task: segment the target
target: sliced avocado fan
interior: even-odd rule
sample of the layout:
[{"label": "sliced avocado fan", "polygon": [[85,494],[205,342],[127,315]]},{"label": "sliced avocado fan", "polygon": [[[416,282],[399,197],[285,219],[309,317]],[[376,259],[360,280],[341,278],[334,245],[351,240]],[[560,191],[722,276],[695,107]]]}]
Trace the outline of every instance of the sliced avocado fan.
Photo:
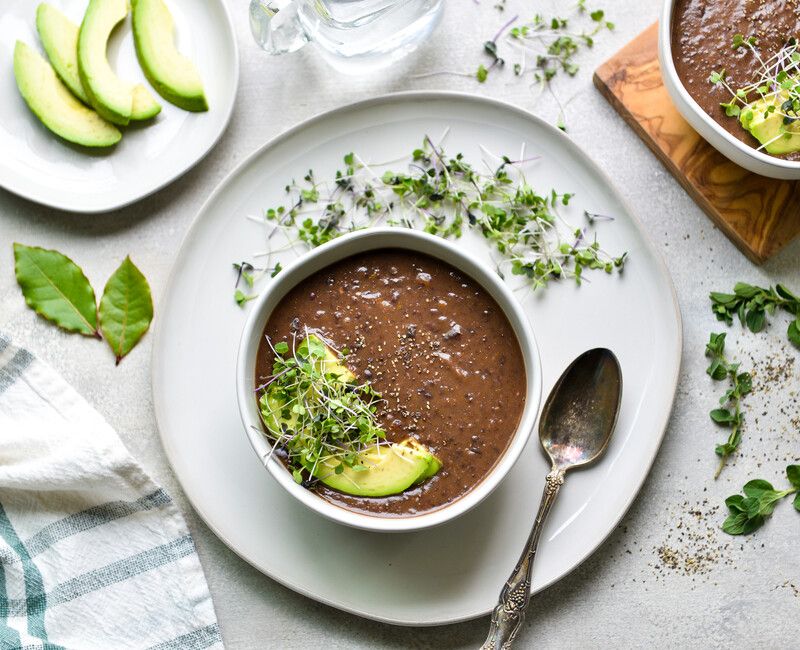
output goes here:
[{"label": "sliced avocado fan", "polygon": [[59,79],[50,65],[33,49],[24,43],[17,40],[14,52],[14,74],[20,93],[31,110],[48,129],[68,141],[88,147],[109,147],[120,141],[121,135],[119,130],[81,103]]},{"label": "sliced avocado fan", "polygon": [[800,150],[800,120],[795,120],[785,124],[782,107],[788,96],[785,90],[767,98],[763,98],[750,103],[741,109],[739,118],[741,125],[753,135],[761,144],[763,149],[773,155],[780,155],[794,152]]},{"label": "sliced avocado fan", "polygon": [[95,110],[104,118],[117,124],[126,125],[132,120],[143,120],[152,118],[161,110],[160,106],[142,84],[134,85],[120,79],[112,69],[107,58],[107,45],[111,33],[118,23],[126,17],[129,8],[127,0],[90,0],[79,31],[77,52],[79,77],[86,94]]},{"label": "sliced avocado fan", "polygon": [[[442,466],[441,461],[424,446],[413,438],[409,438],[399,443],[381,442],[360,452],[353,467],[343,466],[338,459],[330,459],[319,463],[313,467],[306,466],[307,470],[322,483],[335,490],[356,496],[377,497],[398,494],[436,474]],[[302,431],[297,431],[298,416],[286,407],[278,391],[273,386],[260,399],[260,409],[267,429],[276,435],[291,431],[301,436],[306,434]],[[355,375],[339,359],[335,352],[325,344],[325,357],[319,360],[320,368],[326,375],[338,377],[340,381],[348,383],[355,381]],[[319,338],[312,334],[307,337],[316,343],[324,345]]]},{"label": "sliced avocado fan", "polygon": [[205,96],[201,79],[193,63],[176,49],[174,38],[174,25],[172,17],[167,7],[162,0],[133,0],[133,29],[135,45],[138,58],[145,75],[157,92],[166,100],[185,110],[199,112],[208,110],[208,104]]}]

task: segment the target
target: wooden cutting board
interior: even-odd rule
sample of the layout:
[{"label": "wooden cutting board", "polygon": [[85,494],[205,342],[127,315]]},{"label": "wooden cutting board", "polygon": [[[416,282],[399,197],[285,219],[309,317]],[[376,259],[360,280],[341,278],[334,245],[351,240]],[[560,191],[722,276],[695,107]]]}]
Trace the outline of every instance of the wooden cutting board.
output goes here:
[{"label": "wooden cutting board", "polygon": [[662,81],[657,52],[657,24],[653,24],[598,69],[593,76],[595,85],[713,221],[749,259],[760,264],[775,254],[800,233],[800,182],[775,180],[753,174],[737,166],[715,150],[692,129],[675,108]]}]

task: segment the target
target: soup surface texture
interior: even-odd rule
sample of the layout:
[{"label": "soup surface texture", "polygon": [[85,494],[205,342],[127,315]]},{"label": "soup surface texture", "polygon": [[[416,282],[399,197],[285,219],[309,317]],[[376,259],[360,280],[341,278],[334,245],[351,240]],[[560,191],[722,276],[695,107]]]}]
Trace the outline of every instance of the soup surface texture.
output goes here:
[{"label": "soup surface texture", "polygon": [[[732,88],[737,89],[758,77],[759,64],[748,47],[733,48],[734,35],[740,34],[747,38],[754,36],[757,41],[756,50],[765,62],[780,51],[790,38],[800,38],[800,4],[794,0],[678,0],[673,13],[672,47],[673,58],[679,78],[689,93],[705,112],[736,138],[755,148],[760,144],[734,117],[728,117],[720,104],[731,100],[731,93],[721,85],[713,85],[709,80],[712,71],[725,72],[727,81]],[[794,152],[777,157],[800,161],[800,152]]]},{"label": "soup surface texture", "polygon": [[[321,270],[293,288],[273,310],[264,332],[273,343],[303,336],[306,329],[318,332],[338,349],[348,348],[345,363],[360,380],[369,380],[386,401],[378,410],[378,419],[390,442],[399,442],[410,436],[427,446],[444,464],[440,471],[425,482],[398,495],[376,498],[349,496],[317,483],[313,489],[323,498],[347,509],[383,516],[419,515],[442,507],[473,489],[490,471],[509,444],[523,413],[526,391],[525,367],[517,338],[503,311],[481,286],[456,269],[431,257],[405,250],[383,249],[353,256]],[[256,370],[257,386],[270,374],[274,357],[264,337],[259,349]]]}]

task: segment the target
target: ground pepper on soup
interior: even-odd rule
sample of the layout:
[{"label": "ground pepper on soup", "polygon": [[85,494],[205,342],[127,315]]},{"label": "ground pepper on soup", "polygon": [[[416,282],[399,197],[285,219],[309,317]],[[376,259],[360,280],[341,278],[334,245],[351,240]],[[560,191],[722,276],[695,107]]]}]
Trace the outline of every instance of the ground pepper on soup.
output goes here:
[{"label": "ground pepper on soup", "polygon": [[478,283],[442,261],[412,251],[389,249],[358,254],[320,270],[296,286],[279,302],[269,319],[257,355],[256,386],[270,375],[274,356],[265,337],[274,342],[291,341],[293,332],[300,337],[306,329],[316,331],[340,349],[348,348],[345,363],[361,381],[369,380],[386,401],[377,414],[389,442],[398,442],[411,436],[430,449],[443,463],[441,471],[417,486],[389,497],[358,497],[339,492],[318,483],[312,488],[321,497],[344,508],[382,516],[418,515],[443,507],[469,492],[485,478],[509,445],[525,407],[526,381],[524,363],[517,338],[502,309]]}]

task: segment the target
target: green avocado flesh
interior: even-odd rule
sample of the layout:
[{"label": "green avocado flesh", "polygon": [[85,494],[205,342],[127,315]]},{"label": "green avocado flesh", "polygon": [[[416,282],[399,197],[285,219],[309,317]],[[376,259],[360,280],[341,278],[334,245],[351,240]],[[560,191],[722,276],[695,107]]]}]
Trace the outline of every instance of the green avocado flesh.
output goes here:
[{"label": "green avocado flesh", "polygon": [[[742,108],[740,115],[740,123],[746,129],[761,143],[763,149],[771,155],[780,155],[790,153],[800,150],[800,121],[794,121],[788,124],[784,124],[784,117],[779,109],[788,96],[784,93],[778,93],[774,98],[757,100]],[[767,112],[771,105],[776,107],[773,112]]]},{"label": "green avocado flesh", "polygon": [[17,41],[14,52],[14,73],[19,91],[31,110],[48,129],[68,141],[88,147],[109,147],[120,141],[121,135],[119,130],[81,103],[57,77],[52,67],[34,50],[24,43]]},{"label": "green avocado flesh", "polygon": [[77,48],[79,27],[68,18],[60,11],[51,5],[44,3],[37,6],[36,19],[36,28],[45,51],[54,69],[62,81],[76,97],[89,106],[90,102],[83,88],[79,75],[78,69]]},{"label": "green avocado flesh", "polygon": [[117,24],[125,18],[129,9],[127,0],[90,0],[79,31],[77,52],[79,77],[91,104],[102,117],[117,124],[126,125],[132,120],[150,119],[160,111],[160,107],[155,101],[145,87],[140,84],[135,86],[120,79],[112,69],[107,58],[107,44],[111,33]]},{"label": "green avocado flesh", "polygon": [[137,55],[141,66],[147,78],[160,95],[168,101],[188,111],[207,111],[208,107],[201,79],[193,63],[177,51],[174,41],[174,26],[172,16],[162,0],[133,0],[133,31]]},{"label": "green avocado flesh", "polygon": [[[411,437],[400,443],[381,443],[361,452],[355,465],[367,468],[358,470],[345,466],[339,474],[334,470],[341,463],[335,459],[318,464],[312,474],[328,487],[350,495],[369,497],[381,497],[400,493],[434,475],[442,466],[441,461],[424,446]],[[298,416],[284,408],[283,401],[271,390],[261,397],[261,411],[265,424],[269,430],[279,435],[283,431],[293,431],[296,427]],[[349,383],[355,380],[355,376],[326,345],[326,357],[320,361],[324,373],[337,375],[341,380]]]}]

